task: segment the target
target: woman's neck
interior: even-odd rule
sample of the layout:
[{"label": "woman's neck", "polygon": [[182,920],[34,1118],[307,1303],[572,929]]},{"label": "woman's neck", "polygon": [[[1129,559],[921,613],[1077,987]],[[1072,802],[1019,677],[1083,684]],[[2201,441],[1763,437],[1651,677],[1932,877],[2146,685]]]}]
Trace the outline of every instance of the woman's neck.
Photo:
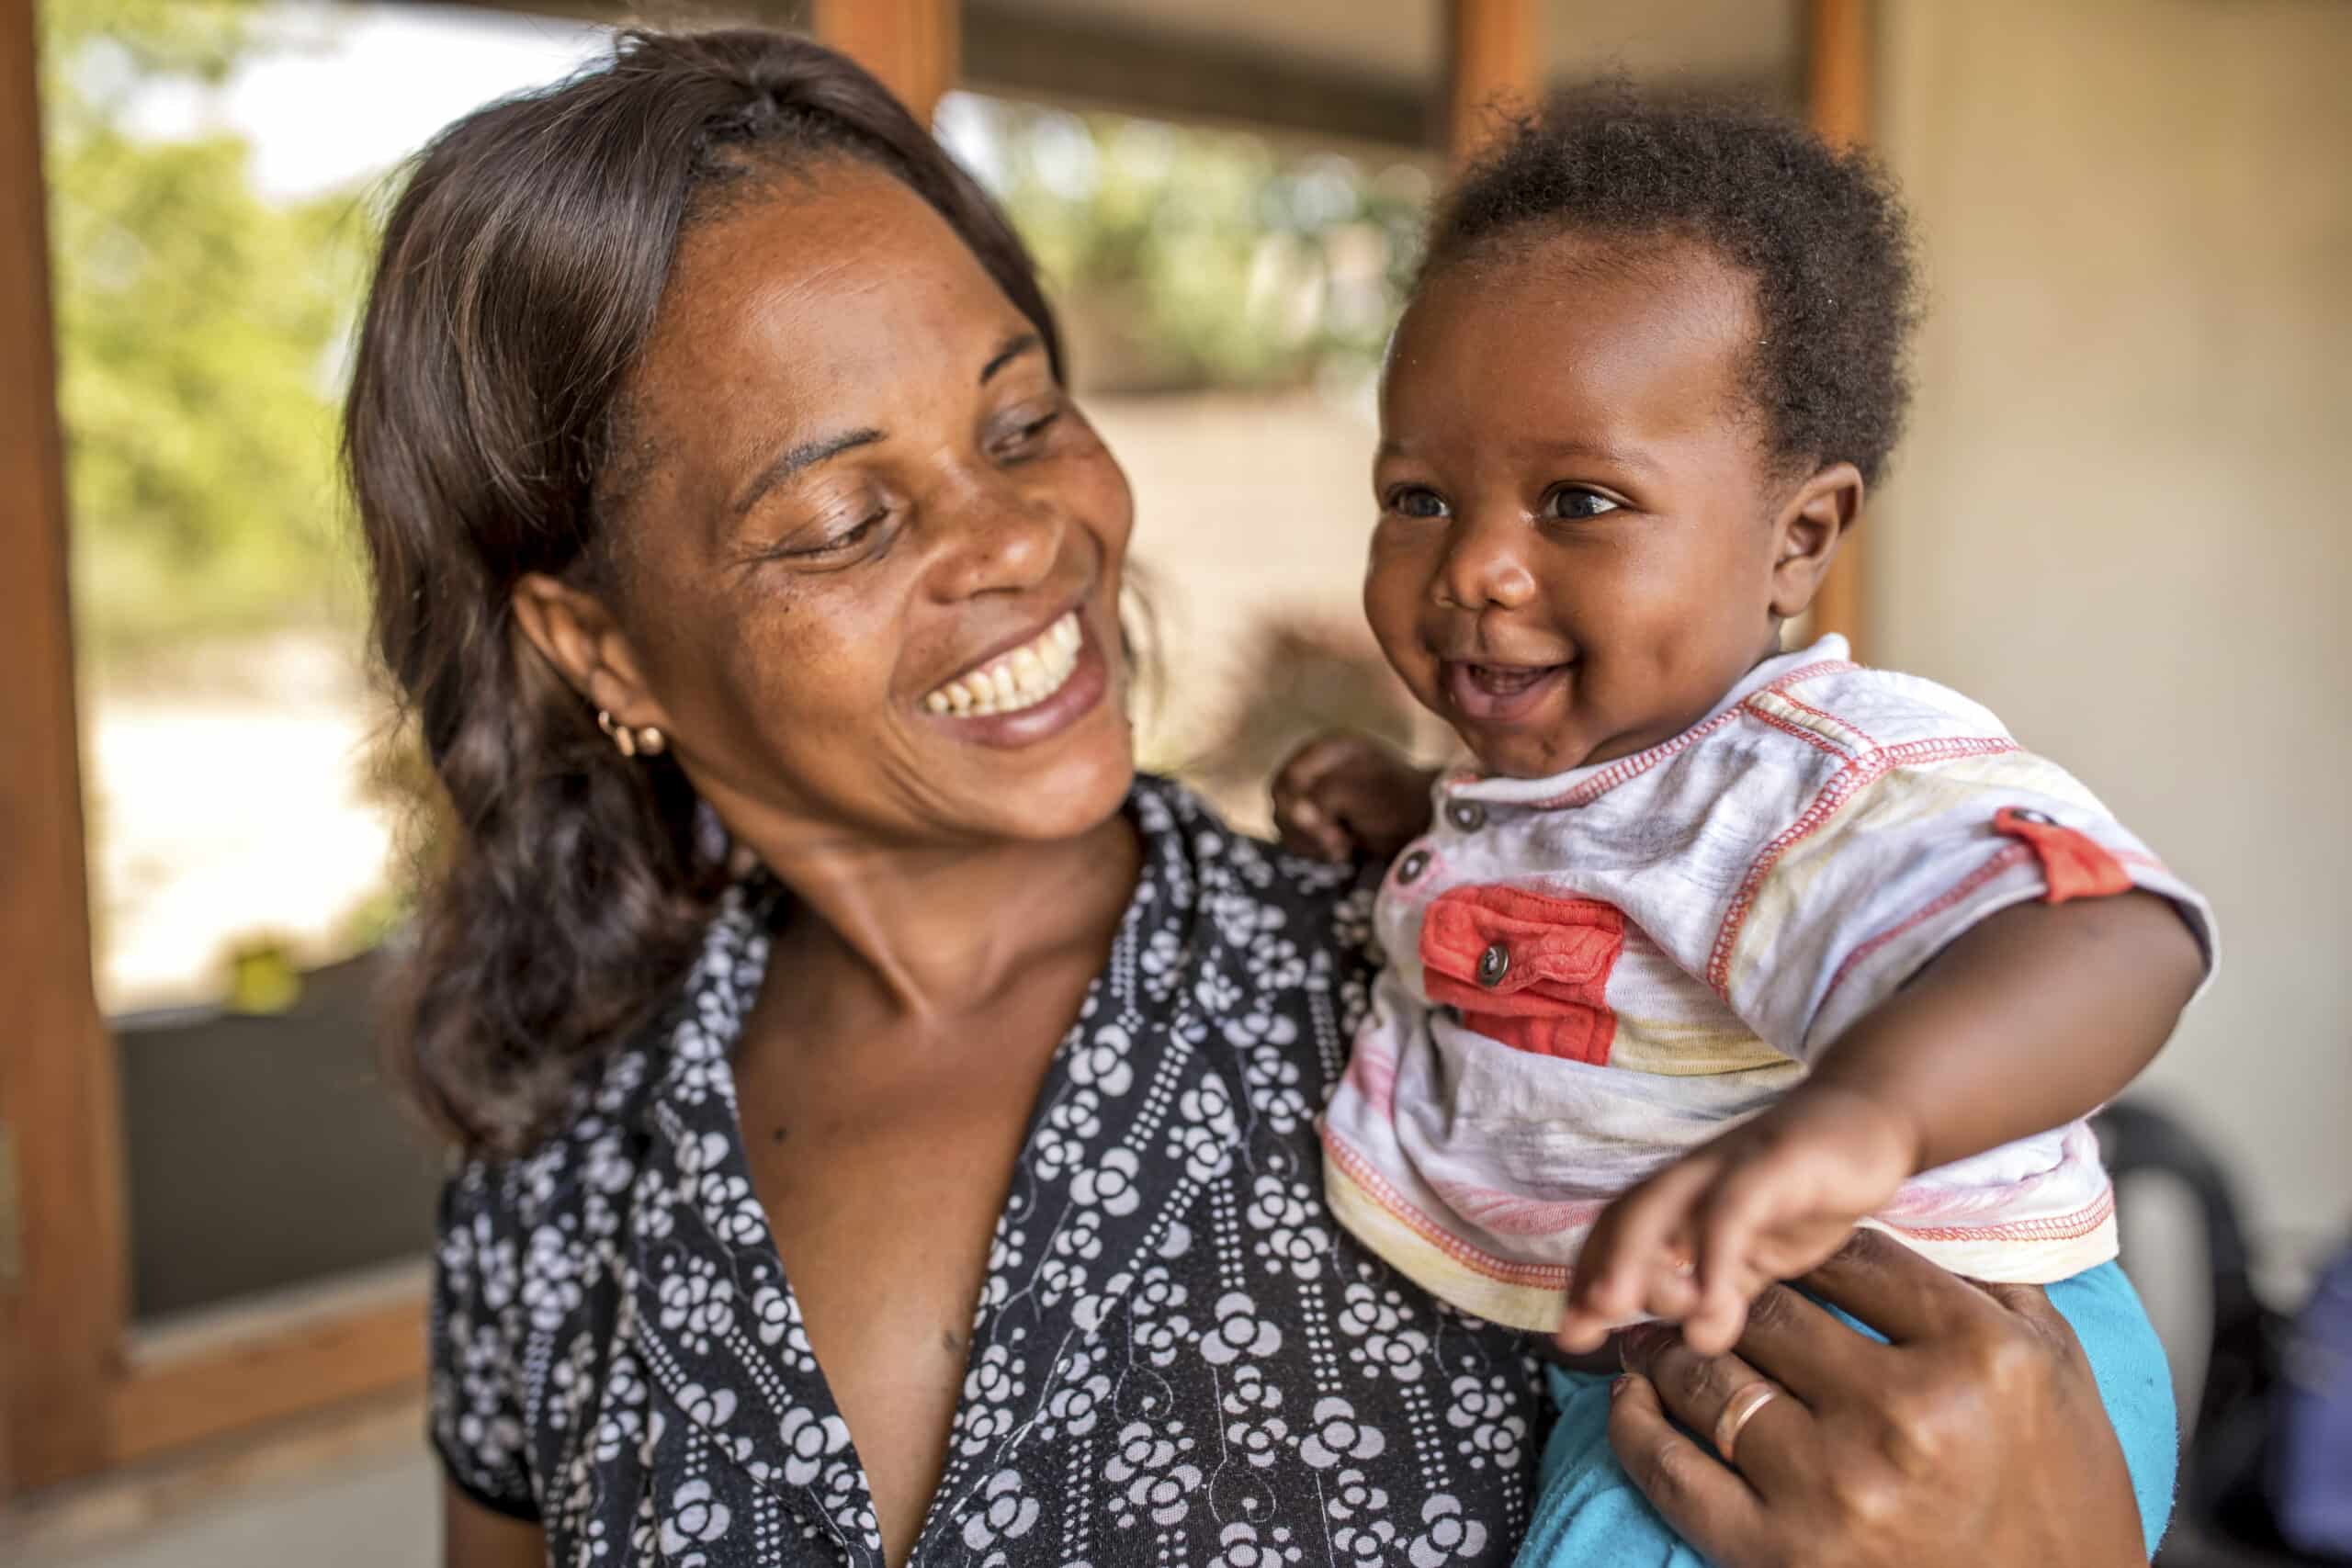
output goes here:
[{"label": "woman's neck", "polygon": [[777,848],[763,858],[794,899],[793,914],[777,936],[772,965],[791,976],[803,1003],[827,1010],[876,1010],[914,1023],[967,1016],[986,1007],[1011,985],[1057,953],[1106,951],[1136,887],[1143,845],[1124,810],[1073,839],[947,847],[902,845],[826,838]]}]

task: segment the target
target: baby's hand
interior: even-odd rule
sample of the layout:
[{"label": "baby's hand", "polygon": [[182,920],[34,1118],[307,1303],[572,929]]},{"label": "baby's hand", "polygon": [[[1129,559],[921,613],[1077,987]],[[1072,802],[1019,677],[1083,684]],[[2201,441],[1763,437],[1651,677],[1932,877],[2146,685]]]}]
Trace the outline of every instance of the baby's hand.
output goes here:
[{"label": "baby's hand", "polygon": [[1748,1306],[1766,1285],[1815,1269],[1829,1256],[1860,1219],[1883,1206],[1916,1168],[1918,1135],[1903,1119],[1867,1096],[1839,1088],[1805,1086],[1771,1109],[1656,1173],[1607,1207],[1581,1252],[1556,1337],[1565,1348],[1578,1352],[1598,1348],[1611,1329],[1643,1314],[1681,1323],[1683,1340],[1702,1355],[1726,1352],[1744,1330]]},{"label": "baby's hand", "polygon": [[1337,862],[1363,856],[1385,862],[1430,827],[1432,772],[1418,769],[1384,744],[1362,734],[1336,730],[1312,739],[1295,751],[1277,772],[1272,788],[1275,823],[1283,844],[1294,852]]}]

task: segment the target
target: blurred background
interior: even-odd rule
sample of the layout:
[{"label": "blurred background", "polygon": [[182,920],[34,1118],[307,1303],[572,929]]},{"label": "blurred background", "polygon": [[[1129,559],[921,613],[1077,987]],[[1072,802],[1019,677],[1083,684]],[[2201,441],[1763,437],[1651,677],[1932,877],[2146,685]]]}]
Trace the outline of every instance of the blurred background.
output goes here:
[{"label": "blurred background", "polygon": [[[2227,949],[2222,976],[2110,1129],[2126,1167],[2126,1255],[2163,1326],[2212,1475],[2236,1463],[2319,1270],[2352,1226],[2352,6],[2331,0],[746,0],[631,17],[805,27],[868,61],[1005,204],[1047,272],[1083,398],[1133,479],[1160,676],[1144,753],[1261,828],[1263,778],[1293,739],[1335,722],[1441,749],[1380,666],[1354,604],[1370,507],[1373,378],[1430,196],[1491,123],[1485,106],[1603,71],[1771,103],[1888,159],[1922,226],[1931,292],[1913,431],[1819,618],[1882,662],[1965,689],[2089,784],[2216,902]],[[435,1479],[417,1435],[423,1259],[441,1156],[394,1107],[370,1064],[378,952],[402,918],[420,772],[366,660],[361,566],[334,470],[334,415],[369,248],[401,160],[456,115],[597,59],[622,8],[582,0],[511,6],[313,0],[0,0],[0,654],[16,674],[0,774],[0,910],[14,1024],[0,1080],[0,1555],[29,1563],[427,1562]],[[2258,1562],[2274,1558],[2216,1482],[2165,1561]]]}]

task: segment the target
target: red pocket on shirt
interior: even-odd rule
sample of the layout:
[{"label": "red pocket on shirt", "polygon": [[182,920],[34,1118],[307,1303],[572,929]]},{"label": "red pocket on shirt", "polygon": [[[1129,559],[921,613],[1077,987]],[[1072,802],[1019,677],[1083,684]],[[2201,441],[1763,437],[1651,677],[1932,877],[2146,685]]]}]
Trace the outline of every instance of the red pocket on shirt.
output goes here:
[{"label": "red pocket on shirt", "polygon": [[1615,1016],[1605,1001],[1606,982],[1624,945],[1624,916],[1614,906],[1598,900],[1554,897],[1506,886],[1455,887],[1433,900],[1424,914],[1420,943],[1425,991],[1432,1004],[1454,1007],[1465,1025],[1516,1050],[1606,1066],[1615,1032]]}]

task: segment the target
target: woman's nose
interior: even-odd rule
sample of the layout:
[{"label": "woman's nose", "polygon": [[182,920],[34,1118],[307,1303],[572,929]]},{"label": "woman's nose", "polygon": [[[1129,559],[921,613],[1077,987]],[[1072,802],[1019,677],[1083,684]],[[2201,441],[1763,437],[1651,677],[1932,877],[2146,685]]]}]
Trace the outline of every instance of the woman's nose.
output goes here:
[{"label": "woman's nose", "polygon": [[1456,525],[1433,584],[1437,600],[1447,607],[1477,612],[1491,609],[1516,609],[1532,600],[1536,582],[1522,555],[1526,529],[1515,519],[1464,519]]},{"label": "woman's nose", "polygon": [[1017,592],[1035,587],[1052,574],[1061,548],[1068,519],[1053,501],[1000,473],[978,475],[944,490],[935,499],[953,542],[942,588],[949,598],[961,599],[994,592]]}]

